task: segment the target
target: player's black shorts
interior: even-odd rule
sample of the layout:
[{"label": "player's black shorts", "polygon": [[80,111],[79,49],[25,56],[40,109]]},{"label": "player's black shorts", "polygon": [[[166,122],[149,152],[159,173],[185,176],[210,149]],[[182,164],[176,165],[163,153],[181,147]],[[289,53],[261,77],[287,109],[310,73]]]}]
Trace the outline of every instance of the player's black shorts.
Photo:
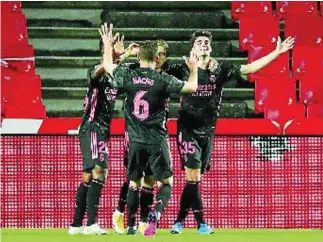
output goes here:
[{"label": "player's black shorts", "polygon": [[178,132],[177,140],[180,157],[181,157],[182,167],[186,167],[192,169],[201,169],[202,175],[206,171],[209,165],[212,153],[212,149],[214,137],[213,133],[207,136],[203,136],[199,137],[196,133],[195,135],[192,131],[189,131],[182,127],[179,127]]},{"label": "player's black shorts", "polygon": [[128,159],[127,176],[128,180],[136,181],[143,177],[143,175],[148,176],[154,176],[156,180],[160,180],[168,178],[173,175],[171,157],[169,149],[168,140],[165,140],[161,145],[157,145],[145,144],[134,142],[130,142],[129,147]]},{"label": "player's black shorts", "polygon": [[86,122],[80,130],[79,134],[81,149],[83,157],[83,172],[91,172],[95,165],[97,165],[103,168],[108,168],[108,136],[109,138],[108,132],[104,129],[97,123],[93,122],[93,123]]}]

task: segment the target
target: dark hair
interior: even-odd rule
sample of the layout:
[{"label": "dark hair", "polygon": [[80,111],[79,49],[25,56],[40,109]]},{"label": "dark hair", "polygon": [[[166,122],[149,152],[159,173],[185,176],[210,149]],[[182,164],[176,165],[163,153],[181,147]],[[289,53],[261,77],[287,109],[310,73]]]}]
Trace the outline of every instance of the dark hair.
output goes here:
[{"label": "dark hair", "polygon": [[141,60],[151,62],[153,62],[156,57],[158,53],[158,48],[157,41],[146,41],[141,44],[140,46],[139,55],[141,59]]},{"label": "dark hair", "polygon": [[199,37],[203,36],[207,37],[210,41],[211,43],[212,41],[212,36],[211,32],[207,31],[202,30],[204,31],[198,30],[200,31],[196,31],[192,34],[190,42],[191,42],[191,44],[192,48],[194,44],[196,39]]},{"label": "dark hair", "polygon": [[101,53],[103,49],[103,44],[104,46],[102,39],[100,37],[99,45],[99,49]]}]

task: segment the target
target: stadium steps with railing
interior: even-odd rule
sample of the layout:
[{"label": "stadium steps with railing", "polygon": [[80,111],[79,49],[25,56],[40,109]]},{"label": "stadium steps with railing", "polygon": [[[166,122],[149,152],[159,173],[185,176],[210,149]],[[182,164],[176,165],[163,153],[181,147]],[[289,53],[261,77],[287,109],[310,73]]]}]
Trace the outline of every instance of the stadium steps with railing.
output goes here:
[{"label": "stadium steps with railing", "polygon": [[[189,39],[191,34],[197,29],[207,29],[213,33],[213,54],[219,60],[227,60],[239,64],[246,62],[246,54],[237,50],[238,29],[235,22],[230,22],[226,16],[230,6],[230,2],[91,2],[71,2],[23,2],[23,12],[27,15],[29,42],[35,47],[36,61],[36,72],[42,76],[43,96],[48,116],[80,116],[86,84],[86,71],[89,66],[99,61],[100,57],[98,46],[98,34],[97,29],[102,19],[114,23],[115,30],[126,36],[126,45],[132,42],[140,42],[147,39],[164,39],[170,44],[170,63],[182,62],[181,55],[189,53],[190,47]],[[226,89],[224,93],[224,101],[220,115],[222,117],[244,117],[251,113],[250,102],[253,98],[252,84],[249,89]],[[123,115],[122,108],[123,104],[121,99],[117,101],[115,115],[119,117]],[[175,97],[171,106],[171,116],[176,115],[177,105]]]}]

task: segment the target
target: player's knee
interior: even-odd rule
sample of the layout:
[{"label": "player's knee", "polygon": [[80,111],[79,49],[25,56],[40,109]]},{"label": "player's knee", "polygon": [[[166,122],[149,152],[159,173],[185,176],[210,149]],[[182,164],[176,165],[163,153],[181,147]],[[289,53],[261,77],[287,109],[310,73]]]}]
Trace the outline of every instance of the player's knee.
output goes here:
[{"label": "player's knee", "polygon": [[150,188],[153,188],[155,184],[155,179],[151,176],[147,177],[144,177],[142,184],[142,186]]},{"label": "player's knee", "polygon": [[95,179],[105,182],[107,178],[108,172],[108,170],[99,166],[96,165],[92,171],[92,175],[93,179]]},{"label": "player's knee", "polygon": [[173,184],[173,176],[170,177],[165,179],[160,180],[159,182],[160,182],[159,186],[162,187],[160,186],[167,185],[172,186]]},{"label": "player's knee", "polygon": [[90,183],[92,179],[92,174],[88,172],[83,172],[82,178],[83,180],[83,182],[88,183]]},{"label": "player's knee", "polygon": [[188,181],[192,181],[199,182],[201,178],[201,170],[199,169],[195,169],[187,168],[185,169],[186,173],[186,178]]},{"label": "player's knee", "polygon": [[129,184],[129,188],[132,189],[139,189],[141,186],[141,180],[136,180],[138,181],[130,181]]}]

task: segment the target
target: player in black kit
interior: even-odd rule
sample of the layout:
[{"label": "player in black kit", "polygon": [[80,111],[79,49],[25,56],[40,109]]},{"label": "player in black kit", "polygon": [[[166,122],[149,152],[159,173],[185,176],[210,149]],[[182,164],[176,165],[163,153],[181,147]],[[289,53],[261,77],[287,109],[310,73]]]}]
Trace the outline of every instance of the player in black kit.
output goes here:
[{"label": "player in black kit", "polygon": [[[154,193],[154,180],[150,181],[148,176],[143,181],[140,191],[140,219],[139,223],[138,228],[139,233],[144,234],[144,232],[148,226],[147,220],[149,211],[153,203]],[[112,216],[112,221],[113,227],[116,233],[120,234],[124,234],[124,214],[125,208],[127,201],[127,197],[129,185],[129,181],[127,179],[121,187],[118,201],[118,205]],[[156,71],[161,72],[164,70],[164,66],[167,66],[166,62],[167,58],[168,44],[163,40],[157,40],[158,52],[158,60],[156,64]],[[132,43],[126,51],[126,52],[121,58],[121,62],[126,61],[129,57],[133,56],[137,56],[139,52],[139,45]],[[128,163],[128,158],[129,138],[127,133],[125,133],[124,146],[125,151],[124,160],[124,164],[126,168]],[[138,68],[140,63],[135,63],[133,64],[127,64],[132,68]]]},{"label": "player in black kit", "polygon": [[[110,130],[110,123],[117,93],[117,89],[113,88],[104,73],[102,61],[89,69],[87,74],[88,80],[88,87],[83,108],[84,113],[79,130],[79,134],[81,149],[83,157],[83,179],[76,193],[76,205],[73,222],[70,227],[68,233],[73,235],[82,233],[86,235],[94,235],[96,234],[103,235],[107,234],[107,230],[101,229],[97,222],[97,217],[99,202],[101,195],[102,187],[105,182],[107,176],[108,158],[108,142]],[[123,53],[123,37],[120,39],[118,34],[113,37],[114,47],[114,58]],[[87,226],[83,228],[82,224],[86,209],[88,216]],[[103,44],[101,39],[100,44],[100,49],[103,55]]]},{"label": "player in black kit", "polygon": [[126,129],[129,135],[129,139],[130,143],[128,157],[127,178],[131,181],[127,198],[128,210],[128,234],[136,234],[135,217],[139,204],[139,189],[141,185],[141,177],[151,176],[156,180],[163,184],[156,196],[156,206],[155,210],[151,211],[148,217],[149,226],[144,233],[145,236],[151,236],[155,235],[157,223],[168,203],[171,194],[172,174],[171,159],[168,144],[168,134],[166,126],[166,100],[170,93],[191,93],[197,90],[197,72],[196,59],[194,53],[191,53],[190,61],[186,60],[190,70],[190,74],[187,82],[183,82],[169,75],[154,70],[158,59],[158,50],[156,41],[146,41],[140,46],[139,57],[140,67],[133,69],[126,67],[117,67],[113,64],[112,57],[112,25],[109,31],[106,25],[103,33],[101,33],[105,48],[103,62],[106,72],[110,74],[113,86],[126,93],[125,107]]},{"label": "player in black kit", "polygon": [[[282,43],[278,40],[276,50],[266,56],[247,65],[236,65],[226,62],[218,62],[210,58],[212,37],[211,33],[207,31],[197,31],[192,36],[191,43],[198,58],[198,87],[195,93],[183,95],[181,102],[181,108],[178,120],[178,143],[182,164],[186,174],[186,185],[183,191],[180,202],[180,210],[176,220],[171,230],[171,234],[180,234],[182,231],[182,224],[189,212],[191,207],[198,226],[198,232],[201,234],[210,234],[214,232],[203,219],[203,206],[199,186],[201,175],[209,168],[212,149],[214,132],[222,97],[222,90],[224,83],[228,81],[236,75],[254,73],[261,69],[279,56],[293,47],[294,40],[289,37]],[[185,63],[170,66],[167,73],[185,81],[190,72]]]}]

